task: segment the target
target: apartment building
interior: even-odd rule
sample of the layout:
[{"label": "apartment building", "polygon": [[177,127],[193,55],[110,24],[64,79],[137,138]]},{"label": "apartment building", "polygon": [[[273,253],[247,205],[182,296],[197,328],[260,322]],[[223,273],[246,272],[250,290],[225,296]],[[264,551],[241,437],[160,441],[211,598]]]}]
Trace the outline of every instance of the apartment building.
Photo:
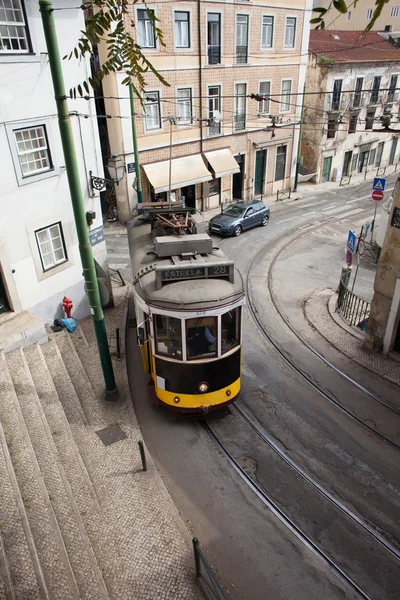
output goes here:
[{"label": "apartment building", "polygon": [[[313,8],[318,7],[322,7],[326,8],[330,7],[324,18],[326,29],[335,30],[363,30],[367,27],[371,20],[376,7],[375,0],[358,0],[356,3],[352,2],[348,2],[348,11],[344,14],[339,13],[332,5],[331,0],[313,0]],[[400,34],[400,5],[395,0],[384,5],[381,14],[373,25],[373,31],[391,32]]]},{"label": "apartment building", "polygon": [[305,167],[316,174],[315,182],[340,181],[342,177],[380,168],[383,175],[386,168],[399,162],[400,143],[399,101],[400,75],[400,49],[384,39],[377,32],[370,32],[363,37],[362,32],[331,30],[318,31],[312,30],[310,36],[310,50],[306,86],[305,116],[302,137],[301,152]]},{"label": "apartment building", "polygon": [[[0,348],[35,336],[40,339],[44,333],[43,324],[64,315],[61,304],[64,295],[73,300],[75,317],[89,315],[89,307],[84,288],[78,244],[58,125],[57,112],[46,47],[38,4],[33,0],[2,0],[0,4],[0,180]],[[103,232],[99,193],[94,193],[90,186],[89,171],[101,177],[103,171],[94,102],[82,100],[70,103],[70,111],[76,111],[72,120],[79,170],[79,174],[86,210],[96,211],[96,217],[89,228],[95,257],[102,267],[107,268],[107,256]],[[56,26],[61,54],[68,54],[85,25],[82,10],[63,10],[66,4],[60,0],[55,0]],[[89,64],[84,60],[78,64],[64,60],[63,66],[66,88],[72,87],[84,79],[89,71]],[[77,116],[84,113],[88,118]]]},{"label": "apartment building", "polygon": [[[248,199],[264,197],[291,186],[293,182],[297,152],[301,100],[297,94],[303,90],[306,68],[311,3],[306,0],[294,0],[285,4],[263,0],[214,2],[209,0],[132,4],[126,24],[131,34],[169,86],[163,86],[152,72],[146,73],[146,91],[143,108],[137,98],[135,102],[136,123],[144,202],[166,199],[169,191],[169,170],[171,165],[171,195],[173,199],[184,199],[187,205],[202,210],[236,199]],[[135,182],[132,134],[129,119],[112,119],[107,123],[111,152],[125,155],[128,173],[126,191],[129,195],[130,209],[134,209],[136,202],[134,190]],[[128,90],[121,83],[122,76],[118,76],[114,82],[110,76],[104,80],[104,96],[128,97]],[[106,100],[106,111],[111,114],[129,115],[129,101]],[[156,38],[146,7],[153,12],[164,35],[165,47]],[[117,197],[123,207],[125,191],[120,184]],[[252,94],[262,96],[257,99],[250,98]]]}]

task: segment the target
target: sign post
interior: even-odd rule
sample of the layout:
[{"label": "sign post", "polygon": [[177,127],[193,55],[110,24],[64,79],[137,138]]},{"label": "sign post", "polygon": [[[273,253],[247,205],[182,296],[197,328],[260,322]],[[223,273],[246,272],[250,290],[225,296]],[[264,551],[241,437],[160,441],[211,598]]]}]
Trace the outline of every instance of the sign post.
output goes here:
[{"label": "sign post", "polygon": [[[386,178],[375,177],[373,181],[372,190],[373,190],[372,195],[372,199],[376,201],[381,201],[384,196],[384,192],[386,184]],[[373,243],[374,234],[375,230],[376,220],[377,204],[375,204],[374,215],[373,226],[371,236],[371,243]]]}]

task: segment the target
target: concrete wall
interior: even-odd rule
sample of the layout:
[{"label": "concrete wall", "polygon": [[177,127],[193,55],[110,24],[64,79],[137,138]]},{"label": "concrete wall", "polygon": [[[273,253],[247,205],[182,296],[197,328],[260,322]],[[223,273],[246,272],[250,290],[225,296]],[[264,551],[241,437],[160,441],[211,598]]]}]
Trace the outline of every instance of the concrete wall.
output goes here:
[{"label": "concrete wall", "polygon": [[[70,294],[75,306],[79,306],[79,316],[88,315],[89,309],[82,283],[82,270],[59,131],[49,65],[38,5],[34,0],[26,0],[27,21],[32,42],[32,52],[27,54],[0,53],[0,73],[2,84],[0,91],[0,177],[2,184],[0,190],[0,237],[4,264],[8,261],[9,268],[4,276],[9,295],[10,304],[20,310],[30,310],[45,321],[52,321],[59,312],[59,305],[64,294]],[[103,225],[98,191],[92,197],[88,181],[88,170],[99,176],[103,174],[95,111],[93,101],[77,100],[69,102],[69,109],[87,117],[72,116],[72,123],[82,191],[86,210],[97,211],[92,230]],[[30,177],[22,177],[16,147],[14,130],[45,124],[52,165],[52,170]],[[34,231],[61,221],[68,261],[44,272]],[[78,9],[55,11],[55,18],[61,57],[73,48],[84,25],[83,12]],[[62,64],[67,89],[82,82],[89,72],[88,62],[71,60]],[[94,246],[94,254],[100,264],[107,269],[105,241]],[[55,0],[55,7],[66,6],[61,0]]]}]

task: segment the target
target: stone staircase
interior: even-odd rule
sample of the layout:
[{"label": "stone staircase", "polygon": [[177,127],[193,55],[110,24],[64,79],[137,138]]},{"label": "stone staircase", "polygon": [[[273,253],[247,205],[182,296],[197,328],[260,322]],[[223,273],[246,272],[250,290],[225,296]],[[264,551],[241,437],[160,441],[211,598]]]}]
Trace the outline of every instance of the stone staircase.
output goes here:
[{"label": "stone staircase", "polygon": [[[130,395],[123,361],[113,360],[121,401],[108,403],[103,400],[104,384],[92,324],[90,319],[80,322],[73,336],[65,331],[50,334],[47,342],[0,353],[0,600],[84,599],[105,600],[163,598],[167,600],[199,598],[195,584],[190,553],[178,530],[154,472],[143,473],[137,445],[140,435],[130,401]],[[118,425],[125,439],[106,446],[97,433],[111,425]],[[119,327],[126,317],[120,313],[109,316],[108,330]]]}]

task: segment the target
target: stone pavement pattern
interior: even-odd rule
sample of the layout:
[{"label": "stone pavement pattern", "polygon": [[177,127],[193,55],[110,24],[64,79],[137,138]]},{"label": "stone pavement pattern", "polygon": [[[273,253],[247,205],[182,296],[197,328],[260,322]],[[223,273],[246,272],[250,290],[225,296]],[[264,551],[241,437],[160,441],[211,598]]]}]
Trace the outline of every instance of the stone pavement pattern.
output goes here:
[{"label": "stone pavement pattern", "polygon": [[[196,584],[192,554],[179,518],[149,456],[149,471],[143,473],[137,443],[141,437],[132,406],[125,366],[125,343],[121,340],[122,360],[112,359],[121,399],[113,403],[103,402],[104,386],[91,318],[80,322],[75,334],[64,332],[51,334],[47,343],[0,354],[0,600],[72,599],[199,600],[202,596]],[[108,335],[120,327],[123,333],[129,288],[116,288],[118,307],[106,312]],[[117,423],[126,438],[105,446],[97,432]]]}]

